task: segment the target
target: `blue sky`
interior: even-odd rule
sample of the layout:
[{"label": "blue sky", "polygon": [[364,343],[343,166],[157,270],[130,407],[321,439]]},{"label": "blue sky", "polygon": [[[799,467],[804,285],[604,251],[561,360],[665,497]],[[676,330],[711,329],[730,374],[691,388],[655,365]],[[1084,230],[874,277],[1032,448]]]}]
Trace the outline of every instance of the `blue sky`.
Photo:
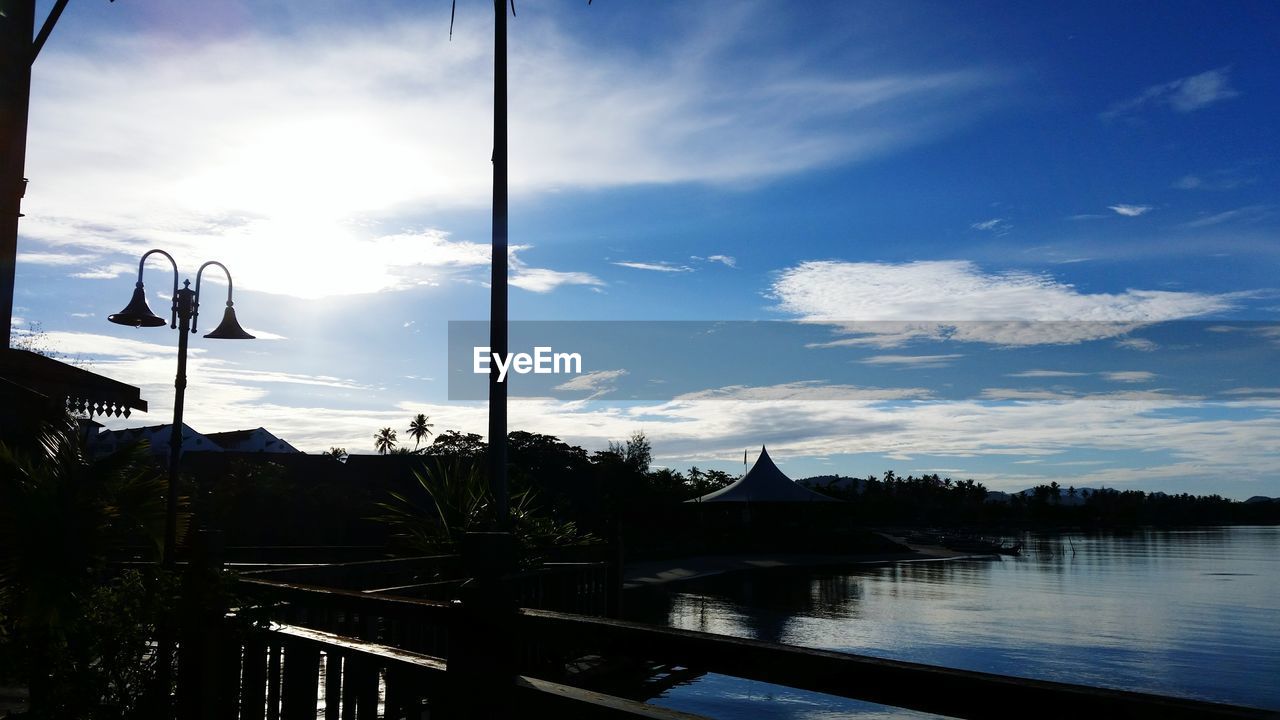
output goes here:
[{"label": "blue sky", "polygon": [[[737,469],[743,449],[766,443],[789,473],[940,472],[1014,490],[1042,481],[1208,493],[1280,495],[1280,384],[1267,373],[1279,342],[1277,131],[1280,9],[1265,3],[1024,4],[715,2],[528,2],[511,23],[512,318],[523,320],[801,320],[816,323],[831,341],[760,352],[733,378],[638,402],[604,384],[575,401],[546,397],[512,401],[512,428],[552,433],[593,450],[642,428],[663,464]],[[194,339],[186,418],[203,432],[264,425],[302,449],[372,451],[372,433],[426,411],[441,429],[484,431],[484,404],[447,401],[447,322],[487,317],[492,19],[489,3],[460,0],[453,41],[448,41],[449,2],[330,2],[179,4],[140,1],[73,4],[35,66],[15,309],[17,328],[39,322],[53,348],[143,389],[153,411],[112,425],[165,423],[171,411],[174,332],[117,328],[104,320],[127,302],[139,254],[157,246],[174,253],[185,274],[212,258],[231,268],[240,320],[263,339],[246,344]],[[153,308],[164,307],[165,270],[157,261],[146,273]],[[636,347],[631,365],[585,368],[640,378],[648,348]],[[218,308],[216,283],[204,306]]]}]

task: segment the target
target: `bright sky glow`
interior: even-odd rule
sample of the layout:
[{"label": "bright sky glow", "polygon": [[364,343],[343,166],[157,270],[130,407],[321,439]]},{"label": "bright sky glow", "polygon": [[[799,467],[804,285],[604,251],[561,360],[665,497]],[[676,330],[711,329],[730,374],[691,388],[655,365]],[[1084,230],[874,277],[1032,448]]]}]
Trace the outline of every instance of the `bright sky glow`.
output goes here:
[{"label": "bright sky glow", "polygon": [[[737,469],[743,448],[765,444],[790,474],[945,471],[1011,490],[1043,481],[1246,496],[1280,494],[1280,383],[1260,380],[1258,353],[1224,355],[1209,385],[1192,392],[1177,377],[1180,345],[1158,330],[1164,321],[1280,321],[1280,139],[1273,130],[1280,105],[1279,9],[1266,4],[934,5],[760,0],[740,3],[519,0],[511,26],[511,317],[530,320],[802,320],[830,327],[829,339],[801,348],[816,359],[752,387],[705,383],[661,401],[621,402],[626,382],[659,382],[638,366],[587,367],[579,401],[514,400],[511,427],[555,434],[593,450],[643,428],[663,464]],[[71,4],[35,66],[16,297],[17,328],[39,321],[55,349],[143,389],[153,411],[118,425],[167,423],[172,401],[173,331],[120,329],[104,320],[127,302],[140,253],[157,246],[174,254],[186,274],[213,258],[231,268],[240,320],[263,339],[245,344],[193,340],[187,422],[205,433],[263,425],[302,449],[371,452],[373,432],[425,411],[438,428],[484,432],[484,404],[447,402],[446,322],[487,317],[492,76],[490,3],[460,0],[454,38],[448,41],[449,1],[173,3],[138,0]],[[1223,346],[1280,347],[1280,334],[1267,325],[1218,331]],[[158,262],[146,274],[153,307],[164,307],[165,272]]]}]

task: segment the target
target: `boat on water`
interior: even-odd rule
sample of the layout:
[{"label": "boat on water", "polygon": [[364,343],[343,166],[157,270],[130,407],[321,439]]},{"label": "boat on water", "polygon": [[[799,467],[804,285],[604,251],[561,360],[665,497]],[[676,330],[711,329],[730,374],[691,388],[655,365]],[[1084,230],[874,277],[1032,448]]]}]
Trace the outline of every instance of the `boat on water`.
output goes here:
[{"label": "boat on water", "polygon": [[942,543],[943,546],[949,549],[968,552],[987,553],[1015,556],[1020,555],[1022,543],[1016,540],[1010,541],[1003,539],[993,539],[977,537],[946,537]]},{"label": "boat on water", "polygon": [[941,546],[951,550],[966,552],[1008,555],[1014,556],[1019,555],[1023,546],[1021,541],[962,534],[948,533],[933,531],[921,531],[912,533],[905,538],[908,542],[915,543]]}]

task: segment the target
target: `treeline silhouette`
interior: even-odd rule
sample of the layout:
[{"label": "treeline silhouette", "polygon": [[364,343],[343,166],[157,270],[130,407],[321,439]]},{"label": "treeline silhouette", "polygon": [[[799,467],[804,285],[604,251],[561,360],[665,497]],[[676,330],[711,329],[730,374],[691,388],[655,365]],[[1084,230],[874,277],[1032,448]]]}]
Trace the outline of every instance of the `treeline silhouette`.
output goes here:
[{"label": "treeline silhouette", "polygon": [[[593,452],[546,434],[516,430],[508,434],[509,486],[513,497],[528,491],[531,511],[550,521],[574,524],[584,532],[609,540],[621,537],[634,549],[652,548],[676,554],[682,547],[724,548],[745,534],[769,535],[767,544],[782,544],[785,535],[816,523],[814,512],[821,512],[824,527],[846,532],[854,528],[891,525],[958,526],[985,528],[1113,527],[1143,525],[1280,524],[1280,502],[1238,502],[1215,495],[1200,496],[1039,486],[1021,494],[994,493],[974,480],[955,481],[936,474],[899,476],[892,472],[860,478],[821,476],[800,481],[817,491],[848,502],[786,520],[775,512],[776,528],[765,522],[765,507],[685,502],[731,484],[738,476],[717,470],[654,468],[650,442],[642,432]],[[224,531],[228,545],[384,545],[393,539],[376,519],[390,494],[422,491],[413,473],[438,460],[483,467],[488,447],[480,435],[449,430],[410,451],[373,455],[348,455],[340,450],[319,455],[243,453],[187,453],[183,465],[195,514]],[[748,532],[735,518],[745,512],[754,517]]]},{"label": "treeline silhouette", "polygon": [[[193,498],[193,510],[222,532],[228,545],[384,544],[389,539],[386,528],[373,519],[383,513],[378,504],[387,501],[390,492],[411,493],[418,489],[414,472],[438,461],[483,467],[488,448],[481,435],[450,430],[439,433],[432,442],[415,450],[377,455],[350,455],[340,447],[322,454],[206,453],[190,452],[183,455],[184,495]],[[731,484],[737,478],[722,471],[691,468],[686,472],[651,468],[652,450],[643,432],[594,453],[546,434],[516,431],[508,433],[509,487],[512,496],[528,491],[536,513],[558,522],[571,522],[600,537],[612,537],[621,518],[671,506]]]},{"label": "treeline silhouette", "polygon": [[890,470],[881,477],[854,478],[828,475],[804,479],[800,481],[814,490],[849,502],[857,519],[870,523],[1039,527],[1070,526],[1095,527],[1207,525],[1280,523],[1280,500],[1265,498],[1237,501],[1217,495],[1173,494],[1127,490],[1062,487],[1056,482],[1039,485],[1019,493],[994,493],[973,480],[954,481],[936,474],[900,477]]}]

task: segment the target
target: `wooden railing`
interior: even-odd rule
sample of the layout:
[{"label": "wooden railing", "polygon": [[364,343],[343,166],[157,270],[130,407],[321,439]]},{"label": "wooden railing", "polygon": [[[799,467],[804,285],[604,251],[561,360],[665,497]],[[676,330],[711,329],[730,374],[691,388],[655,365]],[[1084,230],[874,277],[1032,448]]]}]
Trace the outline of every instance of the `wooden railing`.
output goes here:
[{"label": "wooden railing", "polygon": [[586,656],[643,660],[756,680],[811,691],[957,717],[1277,718],[1280,713],[1185,699],[1004,676],[782,645],[595,617],[503,605],[492,600],[502,594],[490,586],[449,604],[253,579],[241,582],[265,603],[269,615],[285,624],[249,630],[241,652],[230,653],[242,678],[234,713],[226,702],[219,718],[420,718],[425,707],[434,719],[532,716],[661,718],[694,717],[564,684],[566,663]]},{"label": "wooden railing", "polygon": [[[463,686],[482,693],[486,689],[456,675],[445,660],[382,644],[359,641],[308,628],[286,625],[278,625],[250,632],[243,647],[242,663],[237,666],[243,678],[238,703],[224,704],[217,716],[245,720],[314,720],[382,718],[493,717],[636,718],[675,720],[701,717],[528,676],[516,675],[505,679],[502,690],[487,699],[498,699],[497,705],[455,691]],[[482,703],[488,710],[509,711],[510,715],[478,715],[473,712]]]}]

